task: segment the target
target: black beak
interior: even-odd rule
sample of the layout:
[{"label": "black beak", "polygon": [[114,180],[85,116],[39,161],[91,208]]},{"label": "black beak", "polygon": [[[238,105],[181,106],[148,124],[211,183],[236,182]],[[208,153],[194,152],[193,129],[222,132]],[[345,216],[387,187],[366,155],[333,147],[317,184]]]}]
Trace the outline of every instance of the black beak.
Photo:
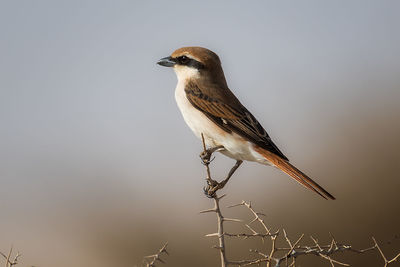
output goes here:
[{"label": "black beak", "polygon": [[176,61],[171,57],[166,57],[161,59],[156,63],[162,66],[169,67],[173,67],[176,63]]}]

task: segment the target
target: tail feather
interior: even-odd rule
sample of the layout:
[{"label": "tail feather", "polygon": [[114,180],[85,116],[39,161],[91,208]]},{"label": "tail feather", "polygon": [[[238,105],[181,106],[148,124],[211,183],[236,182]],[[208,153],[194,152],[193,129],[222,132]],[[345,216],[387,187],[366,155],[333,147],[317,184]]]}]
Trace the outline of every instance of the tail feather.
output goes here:
[{"label": "tail feather", "polygon": [[330,199],[334,200],[336,198],[333,196],[314,181],[309,177],[294,166],[284,159],[273,153],[259,147],[254,146],[255,150],[259,153],[276,167],[278,168],[293,178],[302,185],[307,188],[315,192],[321,196],[326,199]]}]

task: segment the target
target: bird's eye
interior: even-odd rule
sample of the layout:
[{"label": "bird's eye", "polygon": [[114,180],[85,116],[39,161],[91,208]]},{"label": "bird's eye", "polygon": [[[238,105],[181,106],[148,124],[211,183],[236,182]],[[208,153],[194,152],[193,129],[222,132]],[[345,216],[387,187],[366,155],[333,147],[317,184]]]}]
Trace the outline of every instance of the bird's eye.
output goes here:
[{"label": "bird's eye", "polygon": [[187,64],[188,63],[190,59],[186,56],[180,56],[179,58],[179,62],[182,64]]}]

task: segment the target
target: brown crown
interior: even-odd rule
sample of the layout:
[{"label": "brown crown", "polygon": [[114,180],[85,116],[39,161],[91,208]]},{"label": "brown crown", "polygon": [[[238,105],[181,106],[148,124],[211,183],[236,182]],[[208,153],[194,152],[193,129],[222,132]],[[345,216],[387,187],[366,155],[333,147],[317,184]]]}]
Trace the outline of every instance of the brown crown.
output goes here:
[{"label": "brown crown", "polygon": [[194,59],[202,63],[206,66],[220,65],[221,63],[219,58],[217,54],[210,50],[202,47],[183,47],[176,50],[172,53],[171,57],[175,58],[184,55]]}]

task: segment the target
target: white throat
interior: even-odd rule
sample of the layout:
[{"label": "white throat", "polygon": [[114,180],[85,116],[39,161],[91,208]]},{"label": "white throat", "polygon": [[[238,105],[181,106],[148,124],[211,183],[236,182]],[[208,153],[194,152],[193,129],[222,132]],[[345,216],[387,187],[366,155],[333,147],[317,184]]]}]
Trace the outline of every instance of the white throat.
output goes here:
[{"label": "white throat", "polygon": [[181,82],[183,82],[190,79],[198,78],[199,76],[199,72],[197,69],[185,66],[177,65],[173,67],[178,79],[178,83]]}]

